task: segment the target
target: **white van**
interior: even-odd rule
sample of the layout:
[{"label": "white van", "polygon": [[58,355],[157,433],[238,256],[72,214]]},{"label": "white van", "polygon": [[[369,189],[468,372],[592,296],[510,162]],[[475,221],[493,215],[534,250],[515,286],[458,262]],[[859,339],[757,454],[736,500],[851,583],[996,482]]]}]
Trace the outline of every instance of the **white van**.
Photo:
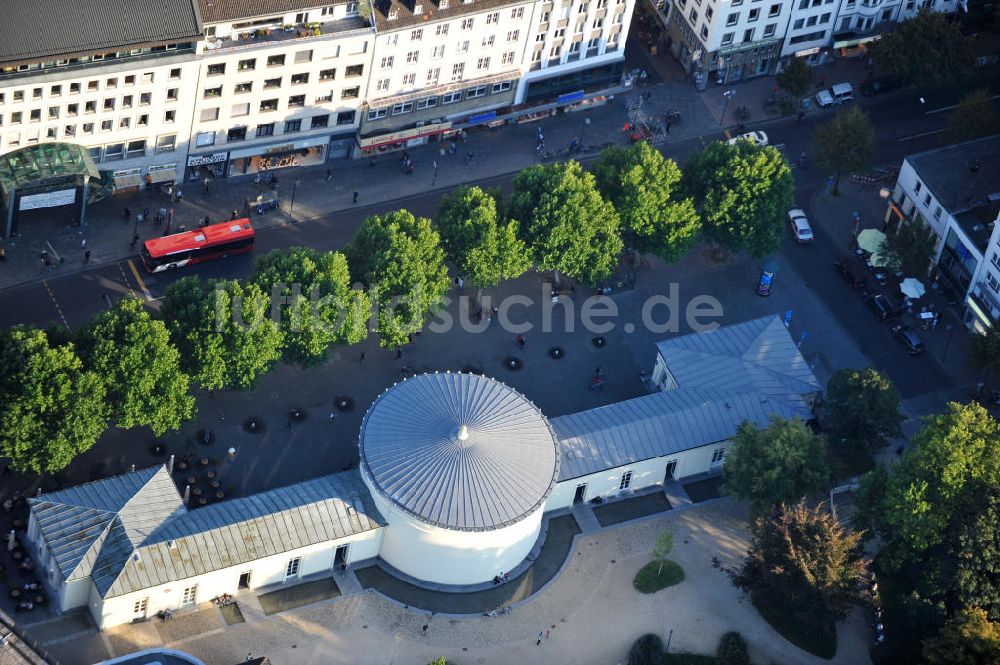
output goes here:
[{"label": "white van", "polygon": [[854,100],[853,87],[848,83],[834,84],[830,89],[822,90],[817,93],[815,97],[817,103],[820,107],[825,108],[834,105],[849,102]]}]

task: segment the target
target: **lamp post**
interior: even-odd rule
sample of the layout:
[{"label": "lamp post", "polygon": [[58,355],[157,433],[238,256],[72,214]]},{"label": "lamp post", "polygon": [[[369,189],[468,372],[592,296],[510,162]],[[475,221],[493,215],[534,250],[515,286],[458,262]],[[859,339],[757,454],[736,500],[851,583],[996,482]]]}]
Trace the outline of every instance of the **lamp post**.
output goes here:
[{"label": "lamp post", "polygon": [[293,183],[293,188],[290,201],[289,214],[290,215],[292,214],[294,207],[295,199],[297,188],[300,183],[300,179],[296,178]]},{"label": "lamp post", "polygon": [[[915,136],[917,122],[920,116],[914,118],[911,129],[911,135],[908,143],[907,148],[905,155],[906,157],[910,154]],[[924,111],[925,99],[920,96],[919,101],[921,110],[920,115],[924,115]]]},{"label": "lamp post", "polygon": [[730,89],[723,92],[724,102],[722,113],[720,118],[719,125],[721,126],[723,125],[728,106],[731,100],[736,94],[735,90]]},{"label": "lamp post", "polygon": [[581,130],[579,140],[580,146],[582,150],[583,144],[584,131],[591,121],[590,118],[585,118],[582,127],[581,125]]}]

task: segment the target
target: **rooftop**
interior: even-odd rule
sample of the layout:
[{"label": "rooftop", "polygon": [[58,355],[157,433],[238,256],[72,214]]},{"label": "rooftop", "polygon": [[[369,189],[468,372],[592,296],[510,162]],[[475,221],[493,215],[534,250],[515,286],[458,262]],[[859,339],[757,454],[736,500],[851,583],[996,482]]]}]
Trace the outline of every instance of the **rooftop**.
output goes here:
[{"label": "rooftop", "polygon": [[47,179],[62,179],[69,176],[86,175],[96,181],[100,181],[100,174],[87,149],[77,144],[53,142],[48,142],[30,146],[6,153],[0,156],[0,196],[3,202],[9,201],[10,191],[28,186],[44,185]]},{"label": "rooftop", "polygon": [[0,64],[13,65],[56,57],[90,53],[137,46],[191,40],[201,34],[201,19],[193,0],[41,0],[13,0],[3,3],[4,32],[0,44]]},{"label": "rooftop", "polygon": [[355,16],[321,23],[316,34],[310,29],[299,27],[293,30],[272,30],[269,34],[263,35],[255,31],[237,31],[228,37],[209,42],[207,48],[211,51],[215,50],[248,49],[260,46],[272,45],[278,42],[289,42],[297,40],[308,41],[358,30],[364,30],[369,28],[368,22],[360,16]]},{"label": "rooftop", "polygon": [[1000,135],[988,137],[912,155],[906,158],[921,180],[946,211],[955,217],[981,204],[992,194],[1000,193]]},{"label": "rooftop", "polygon": [[276,15],[282,15],[292,12],[323,7],[338,3],[330,1],[316,0],[198,0],[201,16],[206,23],[219,22]]},{"label": "rooftop", "polygon": [[481,375],[446,372],[416,376],[390,387],[371,405],[362,423],[360,435],[361,463],[375,490],[403,511],[433,526],[459,530],[492,530],[517,522],[539,508],[552,490],[558,473],[557,443],[545,417],[533,403],[512,388],[496,380]]},{"label": "rooftop", "polygon": [[[996,195],[993,201],[989,199],[976,207],[958,214],[954,218],[965,234],[975,245],[981,254],[985,255],[989,247],[989,244],[1000,209],[1000,195]],[[997,182],[997,189],[1000,190],[1000,182]]]},{"label": "rooftop", "polygon": [[373,16],[378,32],[390,32],[396,30],[407,29],[424,24],[511,6],[524,5],[526,0],[372,0]]}]

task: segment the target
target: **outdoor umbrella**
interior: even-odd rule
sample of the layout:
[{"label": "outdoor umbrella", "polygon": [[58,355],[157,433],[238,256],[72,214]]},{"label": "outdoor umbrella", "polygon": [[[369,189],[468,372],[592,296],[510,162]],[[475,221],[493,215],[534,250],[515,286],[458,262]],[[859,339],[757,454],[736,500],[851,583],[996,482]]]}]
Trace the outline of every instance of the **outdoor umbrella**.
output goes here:
[{"label": "outdoor umbrella", "polygon": [[877,229],[864,229],[857,237],[857,244],[859,248],[871,254],[876,254],[886,238],[885,234]]},{"label": "outdoor umbrella", "polygon": [[900,291],[906,296],[912,299],[917,299],[923,296],[926,290],[924,285],[919,279],[908,277],[903,280],[900,285]]}]

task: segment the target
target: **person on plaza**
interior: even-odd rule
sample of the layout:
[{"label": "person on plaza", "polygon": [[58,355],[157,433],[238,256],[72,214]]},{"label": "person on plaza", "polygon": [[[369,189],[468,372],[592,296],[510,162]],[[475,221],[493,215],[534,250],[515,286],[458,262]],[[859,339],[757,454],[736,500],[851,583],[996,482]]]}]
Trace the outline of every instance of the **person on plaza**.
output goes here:
[{"label": "person on plaza", "polygon": [[91,254],[91,250],[85,250],[84,255],[84,262],[87,263],[89,262]]},{"label": "person on plaza", "polygon": [[175,196],[175,201],[179,203],[182,199],[183,194],[180,188],[179,187],[176,191]]},{"label": "person on plaza", "polygon": [[358,200],[358,196],[359,194],[357,190],[353,190],[353,203],[357,205]]},{"label": "person on plaza", "polygon": [[326,172],[325,181],[329,183],[332,178],[333,172],[332,168],[327,168]]},{"label": "person on plaza", "polygon": [[206,176],[203,180],[203,191],[206,195],[208,193],[209,189],[210,182],[208,177]]},{"label": "person on plaza", "polygon": [[130,219],[131,215],[131,210],[127,207],[125,207],[123,213],[123,221],[127,223]]},{"label": "person on plaza", "polygon": [[540,645],[541,642],[544,637],[544,631],[540,630],[538,634],[536,642],[536,646]]},{"label": "person on plaza", "polygon": [[525,337],[521,334],[518,334],[515,338],[515,343],[520,349],[524,349],[526,341]]}]

